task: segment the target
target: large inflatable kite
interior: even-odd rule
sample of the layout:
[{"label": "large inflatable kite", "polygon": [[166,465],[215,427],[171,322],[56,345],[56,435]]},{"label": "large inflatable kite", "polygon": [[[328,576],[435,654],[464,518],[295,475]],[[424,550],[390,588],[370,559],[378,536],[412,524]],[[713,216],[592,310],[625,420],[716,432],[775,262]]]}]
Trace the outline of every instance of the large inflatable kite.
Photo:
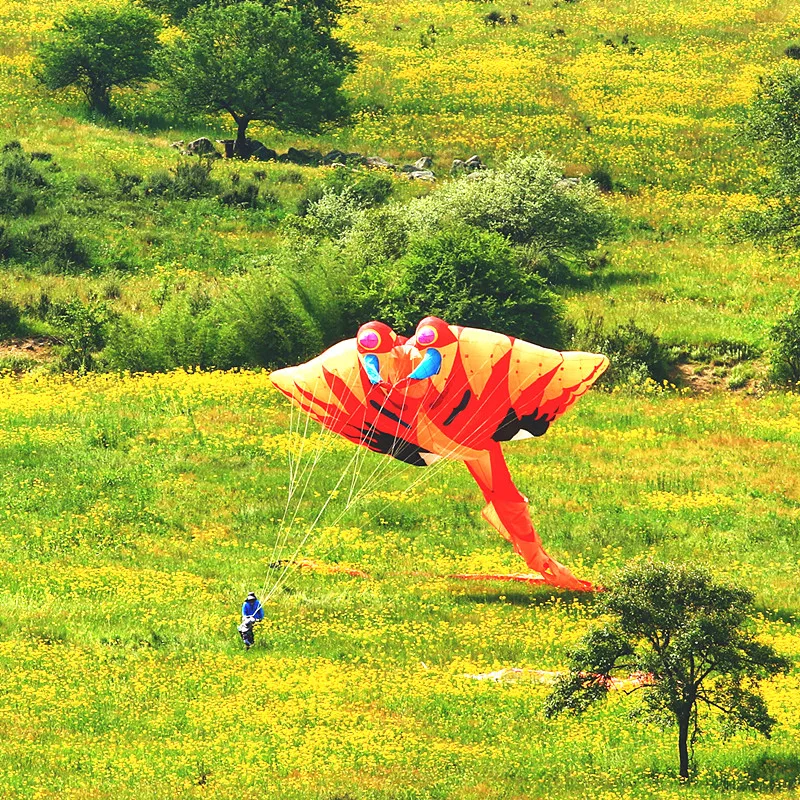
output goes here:
[{"label": "large inflatable kite", "polygon": [[526,499],[512,482],[500,442],[544,435],[550,424],[567,410],[597,380],[609,364],[604,355],[576,352],[559,352],[491,331],[449,325],[435,316],[421,320],[413,337],[407,340],[379,321],[362,325],[356,338],[340,342],[309,362],[272,373],[271,380],[278,389],[323,426],[357,444],[423,468],[440,458],[463,460],[487,500],[482,516],[505,538],[547,584],[573,590],[592,590],[592,585],[575,577],[570,570],[547,555],[533,526]]}]

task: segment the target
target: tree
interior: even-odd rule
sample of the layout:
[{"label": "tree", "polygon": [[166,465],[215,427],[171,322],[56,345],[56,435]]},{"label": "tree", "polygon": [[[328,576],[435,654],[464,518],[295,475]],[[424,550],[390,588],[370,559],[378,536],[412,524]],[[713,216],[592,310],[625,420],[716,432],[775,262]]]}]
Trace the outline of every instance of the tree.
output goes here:
[{"label": "tree", "polygon": [[130,5],[117,8],[104,8],[70,11],[54,28],[49,38],[39,46],[37,53],[38,62],[35,68],[36,78],[48,88],[54,90],[75,85],[84,93],[91,109],[105,115],[110,109],[111,88],[136,85],[151,75],[154,68],[154,56],[159,47],[158,34],[160,27],[159,20],[146,10]]},{"label": "tree", "polygon": [[605,625],[591,629],[570,654],[570,670],[557,681],[544,710],[549,717],[566,710],[581,712],[607,694],[615,675],[637,673],[646,676],[638,690],[644,692],[644,712],[656,721],[674,722],[678,729],[679,773],[682,779],[689,779],[689,747],[698,730],[699,706],[721,712],[730,728],[749,727],[767,736],[775,724],[758,689],[759,680],[788,670],[789,662],[768,645],[759,642],[752,630],[753,595],[748,590],[715,583],[707,572],[699,568],[649,562],[632,566],[622,573],[601,600],[599,609],[611,618]]},{"label": "tree", "polygon": [[793,310],[774,325],[771,331],[771,335],[774,342],[770,360],[770,377],[776,383],[796,389],[800,389],[800,299],[798,299]]},{"label": "tree", "polygon": [[260,119],[290,130],[315,132],[322,122],[340,118],[346,109],[341,85],[351,66],[335,58],[329,49],[320,46],[318,34],[305,24],[299,11],[282,11],[254,2],[243,2],[223,7],[199,6],[186,17],[184,35],[176,41],[170,54],[167,81],[188,110],[214,113],[224,111],[230,114],[237,127],[235,155],[249,157],[246,132],[250,122]]},{"label": "tree", "polygon": [[800,66],[795,61],[785,62],[773,73],[761,78],[753,101],[747,112],[744,128],[745,136],[760,147],[771,168],[772,174],[759,190],[764,204],[761,210],[744,214],[742,220],[743,231],[748,238],[797,248],[800,238],[800,207],[797,201],[800,194]]}]

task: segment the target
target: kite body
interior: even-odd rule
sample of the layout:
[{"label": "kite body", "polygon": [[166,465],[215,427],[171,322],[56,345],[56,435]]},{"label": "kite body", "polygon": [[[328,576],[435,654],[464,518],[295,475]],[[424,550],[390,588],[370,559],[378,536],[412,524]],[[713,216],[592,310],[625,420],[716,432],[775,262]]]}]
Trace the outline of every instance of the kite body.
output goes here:
[{"label": "kite body", "polygon": [[482,515],[548,584],[578,591],[593,588],[546,554],[531,521],[527,500],[512,482],[500,442],[541,435],[596,381],[608,366],[608,358],[598,354],[554,351],[494,332],[451,325],[433,316],[421,321],[413,338],[406,340],[383,323],[371,322],[361,327],[356,338],[339,343],[307,363],[275,372],[270,376],[275,386],[326,428],[368,448],[424,468],[441,457],[464,461],[487,501]]}]

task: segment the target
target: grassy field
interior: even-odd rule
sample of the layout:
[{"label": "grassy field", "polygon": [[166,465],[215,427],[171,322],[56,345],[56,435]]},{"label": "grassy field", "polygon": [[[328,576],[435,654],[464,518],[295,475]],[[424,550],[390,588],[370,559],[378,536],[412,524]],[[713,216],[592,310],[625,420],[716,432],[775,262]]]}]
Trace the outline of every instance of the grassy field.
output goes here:
[{"label": "grassy field", "polygon": [[[581,719],[544,720],[547,674],[565,667],[567,650],[589,626],[594,598],[517,584],[460,582],[447,576],[464,571],[519,572],[523,562],[480,520],[480,493],[457,463],[418,472],[367,453],[354,483],[346,482],[306,541],[305,533],[353,456],[351,446],[314,433],[303,446],[289,433],[289,410],[262,373],[175,373],[147,376],[0,375],[0,798],[398,798],[647,800],[796,797],[800,782],[800,595],[797,553],[800,536],[800,399],[797,395],[674,391],[592,392],[541,440],[507,446],[509,462],[549,551],[583,577],[602,582],[631,559],[651,556],[697,562],[755,591],[763,637],[796,662],[791,674],[765,685],[766,700],[780,724],[770,742],[739,734],[723,744],[720,720],[709,718],[697,746],[698,774],[690,787],[677,783],[674,732],[640,725],[629,716],[638,699],[620,692]],[[404,161],[429,153],[442,180],[452,158],[479,153],[492,164],[514,150],[545,149],[575,176],[606,168],[618,187],[608,198],[618,220],[617,236],[603,245],[591,280],[561,291],[573,322],[590,312],[613,324],[634,320],[668,344],[700,352],[723,340],[762,349],[800,286],[797,258],[730,241],[726,230],[738,211],[752,207],[765,164],[737,135],[740,116],[761,76],[800,35],[800,3],[787,0],[528,1],[523,3],[363,0],[342,30],[363,56],[348,86],[355,110],[353,124],[309,139],[254,125],[252,133],[271,147],[337,147]],[[21,306],[33,334],[50,331],[32,312],[42,300],[101,297],[116,311],[148,317],[169,294],[199,285],[212,295],[288,246],[282,223],[323,170],[268,164],[217,164],[216,177],[258,178],[276,204],[256,213],[225,207],[214,199],[137,201],[117,193],[113,172],[144,175],[176,166],[172,140],[231,134],[227,119],[177,124],[152,87],[118,93],[118,120],[90,119],[76,94],[46,94],[31,79],[32,47],[76,0],[9,0],[0,6],[0,139],[53,153],[62,171],[48,173],[56,199],[19,226],[60,219],[79,231],[92,249],[96,267],[79,275],[44,274],[37,266],[0,262],[0,294]],[[245,653],[235,628],[243,595],[273,589],[255,650]],[[298,509],[287,501],[290,455],[307,465],[320,455]],[[507,667],[525,670],[498,684],[468,677]],[[276,570],[269,563],[296,553],[317,566]],[[429,189],[396,178],[393,197],[401,201]],[[101,187],[96,195],[74,192],[81,175]],[[495,9],[508,23],[491,27],[482,18]],[[345,510],[351,486],[359,502]],[[282,519],[295,520],[281,541]]]},{"label": "grassy field", "polygon": [[[446,175],[451,159],[477,152],[491,162],[516,149],[542,149],[561,160],[571,175],[607,168],[617,185],[633,192],[612,199],[623,221],[618,240],[605,246],[611,260],[598,283],[570,299],[570,313],[578,320],[587,306],[616,322],[634,318],[671,343],[701,346],[732,337],[763,348],[770,325],[787,310],[798,285],[796,258],[779,257],[728,241],[724,229],[739,209],[754,205],[753,189],[765,172],[759,156],[738,136],[739,119],[762,74],[775,64],[800,30],[800,4],[767,0],[707,3],[670,1],[554,3],[534,0],[516,7],[463,1],[399,3],[368,0],[344,23],[343,32],[361,51],[361,64],[347,85],[356,112],[352,126],[332,129],[317,138],[299,137],[255,125],[252,133],[280,150],[288,145],[351,149],[404,161],[431,153],[437,173]],[[246,269],[281,245],[280,219],[292,211],[305,186],[320,174],[317,170],[266,166],[263,187],[275,193],[279,207],[268,213],[245,213],[204,200],[149,204],[67,197],[56,208],[37,213],[35,222],[55,217],[69,221],[91,242],[101,273],[78,277],[41,275],[27,267],[0,271],[0,293],[31,304],[44,291],[53,298],[111,294],[113,306],[125,312],[153,311],[151,296],[166,275],[214,286],[228,274]],[[63,168],[63,192],[82,174],[108,187],[114,171],[144,175],[174,166],[178,157],[168,143],[202,134],[218,137],[231,134],[228,120],[206,120],[189,129],[175,126],[153,88],[117,92],[120,122],[89,121],[77,94],[50,94],[37,87],[31,76],[32,50],[58,15],[80,2],[12,2],[0,11],[0,138],[20,138],[27,149],[51,151]],[[236,171],[249,178],[256,167],[219,165],[219,178]],[[492,27],[482,21],[489,10],[498,10],[509,23]],[[395,192],[401,199],[417,189],[398,179]]]},{"label": "grassy field", "polygon": [[[766,686],[771,710],[781,722],[770,744],[739,735],[720,747],[718,721],[709,720],[696,751],[701,770],[691,789],[675,783],[672,733],[638,725],[627,715],[637,698],[619,695],[581,720],[545,721],[540,710],[546,687],[529,671],[514,682],[495,684],[464,677],[505,667],[556,671],[591,616],[592,598],[509,584],[470,584],[446,577],[467,570],[517,571],[523,564],[481,520],[479,491],[459,464],[422,473],[403,465],[373,476],[387,462],[368,454],[356,485],[361,501],[342,516],[344,498],[335,498],[301,553],[321,565],[358,568],[369,577],[293,568],[270,604],[254,650],[244,654],[236,630],[238,605],[247,590],[272,587],[279,573],[268,568],[286,503],[288,453],[299,446],[287,433],[287,408],[263,374],[178,374],[137,378],[1,379],[0,450],[2,485],[0,540],[0,794],[4,797],[507,797],[720,798],[769,791],[773,797],[789,798],[800,779],[800,688],[797,671]],[[534,518],[550,550],[584,576],[600,581],[629,559],[647,554],[701,563],[755,590],[763,635],[785,654],[800,655],[800,609],[796,557],[800,494],[800,400],[782,395],[756,401],[722,393],[706,398],[595,393],[584,400],[541,441],[508,447],[512,471],[531,500]],[[349,446],[327,439],[294,525],[278,555],[290,555],[352,455]],[[317,442],[310,432],[302,464],[311,464]]]}]

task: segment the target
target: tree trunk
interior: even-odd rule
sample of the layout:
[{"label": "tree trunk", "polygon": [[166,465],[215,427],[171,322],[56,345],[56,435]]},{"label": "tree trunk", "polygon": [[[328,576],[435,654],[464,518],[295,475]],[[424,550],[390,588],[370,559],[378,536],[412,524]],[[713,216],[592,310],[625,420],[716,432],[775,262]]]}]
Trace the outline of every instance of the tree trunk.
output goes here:
[{"label": "tree trunk", "polygon": [[247,159],[250,157],[250,151],[249,144],[246,137],[246,131],[249,124],[249,119],[245,117],[236,118],[237,126],[237,136],[233,148],[233,155],[238,158]]},{"label": "tree trunk", "polygon": [[99,113],[104,116],[108,116],[110,111],[110,89],[104,86],[99,86],[95,84],[89,86],[88,98],[90,109]]},{"label": "tree trunk", "polygon": [[679,775],[682,780],[689,780],[689,755],[688,744],[691,710],[686,713],[681,712],[678,716],[679,738]]}]

